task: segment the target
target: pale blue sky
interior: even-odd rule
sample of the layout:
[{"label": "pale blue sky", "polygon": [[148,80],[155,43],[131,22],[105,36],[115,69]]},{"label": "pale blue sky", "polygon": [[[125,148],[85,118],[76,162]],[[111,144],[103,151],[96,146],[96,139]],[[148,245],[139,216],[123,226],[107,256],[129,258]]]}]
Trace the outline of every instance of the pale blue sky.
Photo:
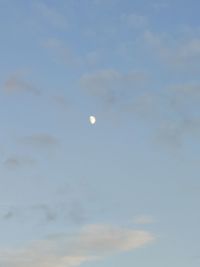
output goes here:
[{"label": "pale blue sky", "polygon": [[[199,211],[200,195],[199,165],[200,133],[200,80],[199,76],[200,62],[200,23],[199,16],[200,2],[193,0],[189,1],[167,0],[163,1],[101,0],[60,0],[56,1],[10,0],[0,0],[0,31],[1,35],[0,94],[1,134],[0,145],[0,267],[69,267],[73,266],[96,267],[119,267],[123,266],[152,267],[195,267],[200,265],[200,215]],[[89,115],[95,115],[98,122],[94,125],[89,124]]]}]

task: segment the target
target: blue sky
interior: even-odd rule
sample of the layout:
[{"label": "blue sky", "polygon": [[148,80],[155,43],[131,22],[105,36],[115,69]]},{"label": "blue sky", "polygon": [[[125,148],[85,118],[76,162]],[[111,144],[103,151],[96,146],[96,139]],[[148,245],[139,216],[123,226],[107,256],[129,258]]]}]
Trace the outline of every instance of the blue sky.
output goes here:
[{"label": "blue sky", "polygon": [[[175,1],[88,0],[32,1],[28,0],[0,0],[1,63],[0,68],[0,113],[1,117],[0,148],[1,165],[0,174],[0,266],[9,267],[41,267],[102,266],[175,267],[200,266],[199,242],[200,238],[199,226],[200,222],[199,205],[200,182],[199,178],[200,90],[199,70],[200,66],[200,28],[199,13],[200,3],[196,1]],[[95,126],[89,123],[89,115],[95,115],[97,120]]]}]

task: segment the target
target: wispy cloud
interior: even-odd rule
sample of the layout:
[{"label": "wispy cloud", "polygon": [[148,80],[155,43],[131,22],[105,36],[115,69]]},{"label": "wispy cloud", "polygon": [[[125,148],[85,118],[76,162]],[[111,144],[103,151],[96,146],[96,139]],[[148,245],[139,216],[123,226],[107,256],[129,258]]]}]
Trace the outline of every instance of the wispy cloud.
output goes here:
[{"label": "wispy cloud", "polygon": [[152,216],[144,215],[140,215],[133,218],[133,223],[136,224],[142,225],[151,224],[155,222],[154,218]]},{"label": "wispy cloud", "polygon": [[43,49],[44,48],[48,50],[52,53],[56,60],[58,59],[58,60],[64,64],[71,66],[69,67],[76,66],[77,66],[81,64],[81,60],[76,56],[72,50],[73,49],[70,49],[68,45],[61,40],[56,38],[50,38],[42,42]]},{"label": "wispy cloud", "polygon": [[135,71],[124,73],[118,71],[113,69],[105,69],[83,75],[80,80],[80,84],[86,91],[88,93],[92,96],[99,98],[105,102],[111,104],[116,103],[118,100],[123,101],[125,97],[132,93],[142,86],[147,79],[147,77],[144,73]]},{"label": "wispy cloud", "polygon": [[12,156],[11,156],[6,159],[3,163],[5,167],[11,170],[14,170],[19,167],[30,166],[35,164],[36,162],[35,160],[31,158],[26,156],[27,157],[23,156],[16,155]]},{"label": "wispy cloud", "polygon": [[58,139],[53,136],[49,134],[42,133],[40,134],[35,134],[28,136],[26,136],[20,139],[20,143],[27,145],[32,145],[30,146],[45,148],[58,146],[59,144],[59,143]]},{"label": "wispy cloud", "polygon": [[25,80],[18,74],[15,74],[6,80],[6,81],[3,87],[3,89],[8,93],[23,92],[29,92],[35,95],[39,95],[40,94],[40,90],[34,86],[29,82]]},{"label": "wispy cloud", "polygon": [[56,221],[58,217],[58,215],[55,208],[54,209],[48,205],[46,204],[39,204],[41,205],[36,205],[32,207],[31,206],[31,210],[33,210],[41,212],[44,218],[43,218],[46,223],[47,221],[47,223]]},{"label": "wispy cloud", "polygon": [[194,138],[194,135],[200,132],[200,120],[199,120],[192,117],[189,119],[169,120],[167,120],[160,124],[160,126],[158,129],[156,137],[156,141],[165,145],[166,147],[174,149],[181,148],[185,140],[188,136],[193,136]]},{"label": "wispy cloud", "polygon": [[41,2],[37,1],[39,2],[34,3],[34,5],[36,8],[36,9],[43,19],[49,24],[57,28],[57,29],[61,29],[64,30],[68,29],[69,23],[68,25],[68,21],[66,17],[66,16],[56,9],[56,8],[49,4],[48,5],[43,2],[39,1]]},{"label": "wispy cloud", "polygon": [[200,37],[192,37],[182,36],[175,39],[174,37],[169,34],[163,33],[159,33],[159,34],[149,30],[146,30],[143,35],[143,39],[146,44],[151,48],[152,48],[154,53],[158,56],[159,56],[161,60],[166,63],[172,65],[170,66],[179,67],[199,66],[200,62]]},{"label": "wispy cloud", "polygon": [[55,104],[63,109],[68,110],[69,108],[69,103],[66,98],[67,97],[65,97],[61,95],[55,95],[51,97],[51,98]]},{"label": "wispy cloud", "polygon": [[9,210],[0,215],[0,219],[4,221],[8,221],[14,218],[15,216],[15,212],[13,210]]},{"label": "wispy cloud", "polygon": [[169,2],[168,2],[164,0],[165,1],[155,1],[152,5],[155,10],[159,11],[163,9],[169,8],[170,4],[169,6]]},{"label": "wispy cloud", "polygon": [[178,94],[180,96],[184,97],[184,96],[188,98],[199,98],[200,96],[200,83],[193,83],[195,82],[191,83],[180,84],[176,84],[172,85],[168,88],[171,92],[173,94]]},{"label": "wispy cloud", "polygon": [[152,243],[155,238],[153,234],[145,231],[136,231],[138,230],[120,228],[109,225],[88,225],[81,229],[78,233],[67,235],[64,234],[60,235],[50,236],[46,239],[37,241],[25,248],[17,249],[5,249],[0,251],[0,263],[5,266],[14,267],[24,267],[28,265],[29,267],[36,266],[40,267],[44,266],[49,267],[64,267],[79,266],[88,261],[93,261],[103,259],[110,255],[122,252],[131,251],[149,244]]},{"label": "wispy cloud", "polygon": [[70,68],[75,67],[83,67],[85,66],[92,67],[96,65],[102,60],[100,51],[96,50],[91,50],[87,51],[83,54],[80,55],[79,51],[75,51],[70,44],[67,43],[61,39],[57,38],[49,38],[47,39],[41,43],[41,45],[50,55],[54,60],[66,65],[70,67]]},{"label": "wispy cloud", "polygon": [[148,24],[148,20],[146,16],[142,15],[134,14],[136,13],[132,13],[130,14],[123,14],[121,17],[122,22],[125,22],[129,27],[137,29],[144,28],[146,28]]}]

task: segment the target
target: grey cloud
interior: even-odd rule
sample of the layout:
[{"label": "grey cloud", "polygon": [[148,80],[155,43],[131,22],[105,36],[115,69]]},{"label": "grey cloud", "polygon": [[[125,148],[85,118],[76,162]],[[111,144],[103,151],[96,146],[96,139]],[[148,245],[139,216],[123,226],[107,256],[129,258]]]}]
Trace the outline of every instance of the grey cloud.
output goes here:
[{"label": "grey cloud", "polygon": [[[80,85],[87,92],[89,96],[94,97],[110,106],[120,108],[120,111],[136,116],[142,121],[154,130],[154,137],[157,143],[166,145],[171,148],[181,148],[187,138],[193,137],[200,132],[200,121],[197,116],[199,107],[200,86],[196,82],[191,83],[168,85],[158,90],[157,88],[154,89],[150,83],[145,89],[145,81],[146,77],[143,73],[131,72],[125,74],[112,69],[102,70],[83,75],[80,80]],[[162,47],[160,39],[154,38],[150,35],[154,44]],[[167,55],[168,52],[163,49],[162,53]]]},{"label": "grey cloud", "polygon": [[170,148],[177,149],[175,148],[179,148],[182,146],[183,138],[183,134],[182,127],[178,126],[177,125],[170,122],[160,126],[157,133],[156,140],[159,143],[161,143],[165,145]]},{"label": "grey cloud", "polygon": [[188,83],[184,84],[178,84],[170,86],[168,89],[171,90],[172,93],[176,93],[180,96],[183,96],[184,95],[188,97],[195,97],[195,98],[200,96],[200,84],[196,83]]},{"label": "grey cloud", "polygon": [[79,266],[88,261],[101,260],[110,255],[122,252],[131,251],[149,244],[153,242],[155,238],[154,234],[144,231],[139,231],[131,229],[121,228],[115,227],[111,225],[87,225],[78,232],[73,235],[55,235],[44,240],[39,240],[24,248],[12,250],[13,249],[5,249],[0,251],[0,263],[5,266],[14,267],[36,266],[40,267],[44,266],[49,267],[64,267]]},{"label": "grey cloud", "polygon": [[1,220],[6,222],[14,220],[18,214],[18,211],[14,205],[8,205],[4,204],[6,205],[2,204],[4,205],[0,205],[0,220]]},{"label": "grey cloud", "polygon": [[160,11],[161,9],[165,9],[169,7],[169,3],[166,1],[155,1],[152,5],[155,10]]},{"label": "grey cloud", "polygon": [[125,74],[113,69],[106,69],[100,70],[95,72],[83,75],[80,80],[80,84],[86,91],[88,93],[92,96],[98,97],[104,101],[111,104],[116,103],[119,99],[123,101],[123,97],[130,94],[135,92],[139,88],[147,81],[147,77],[144,73],[140,72],[133,71]]},{"label": "grey cloud", "polygon": [[32,207],[32,209],[37,211],[41,212],[44,217],[45,222],[53,222],[57,220],[58,216],[58,215],[55,208],[54,209],[48,205],[44,204],[40,204],[42,205],[37,205]]},{"label": "grey cloud", "polygon": [[[14,206],[16,205],[6,207],[2,211],[0,208],[0,218],[3,220],[14,220],[16,223],[23,219],[26,221],[32,220],[36,223],[42,225],[46,225],[50,223],[60,222],[71,225],[80,225],[86,222],[88,218],[86,215],[86,211],[82,202],[73,198],[73,197],[69,196],[66,201],[54,203],[55,204],[49,203],[39,203],[34,205],[28,206],[25,205],[21,206]],[[18,215],[17,217],[14,215]]]},{"label": "grey cloud", "polygon": [[54,38],[50,38],[48,39],[42,43],[42,45],[43,47],[51,52],[53,52],[53,56],[54,54],[56,61],[57,59],[60,61],[64,64],[66,64],[70,66],[70,67],[74,66],[78,66],[81,64],[81,60],[77,58],[77,57],[74,53],[69,47],[69,46],[65,44],[62,40]]},{"label": "grey cloud", "polygon": [[11,158],[6,159],[4,163],[4,165],[10,168],[13,168],[14,166],[14,168],[19,166],[20,164],[19,159],[15,157],[11,157]]},{"label": "grey cloud", "polygon": [[135,115],[137,117],[146,121],[147,120],[152,121],[158,121],[161,117],[162,115],[161,110],[166,107],[167,98],[163,95],[158,94],[154,92],[149,92],[145,91],[136,97],[125,107],[124,111],[128,112]]},{"label": "grey cloud", "polygon": [[[175,148],[180,148],[184,142],[186,138],[192,138],[197,137],[200,132],[199,108],[200,92],[200,85],[197,83],[187,83],[183,84],[177,84],[171,85],[167,87],[168,99],[168,105],[166,108],[166,115],[168,112],[168,117],[167,114],[162,122],[159,127],[157,136],[159,141],[163,142],[170,147]],[[173,121],[170,117],[170,112],[173,117]]]},{"label": "grey cloud", "polygon": [[91,51],[87,53],[84,60],[89,66],[94,66],[101,60],[101,56],[100,56],[99,52],[95,51]]},{"label": "grey cloud", "polygon": [[153,224],[155,221],[153,217],[148,215],[138,215],[140,216],[135,216],[133,220],[134,225],[135,224],[144,225]]},{"label": "grey cloud", "polygon": [[26,81],[18,75],[13,75],[5,82],[4,87],[3,87],[5,91],[9,93],[20,92],[29,92],[35,95],[39,95],[40,94],[40,90],[39,90],[30,83]]},{"label": "grey cloud", "polygon": [[16,223],[22,220],[20,219],[30,220],[28,219],[33,220],[37,219],[36,222],[39,223],[43,223],[48,224],[46,223],[54,222],[58,219],[58,215],[57,212],[58,208],[53,206],[50,206],[46,204],[37,204],[39,205],[27,206],[25,205],[21,206],[17,206],[13,205],[12,207],[10,206],[5,207],[2,211],[0,209],[2,216],[1,214],[0,218],[5,221],[9,221],[14,220],[15,224]]},{"label": "grey cloud", "polygon": [[26,166],[30,166],[36,163],[36,161],[35,160],[31,158],[26,156],[27,157],[16,155],[15,156],[11,156],[6,159],[3,163],[6,168],[11,169],[16,169],[18,167]]},{"label": "grey cloud", "polygon": [[186,137],[190,136],[194,137],[196,133],[200,132],[200,120],[196,120],[193,118],[189,119],[182,119],[175,121],[171,121],[169,120],[162,123],[158,129],[156,141],[161,143],[167,145],[167,147],[174,149],[179,148],[181,148],[183,144]]},{"label": "grey cloud", "polygon": [[171,85],[167,87],[168,93],[170,95],[171,99],[171,105],[175,112],[181,114],[185,114],[186,118],[192,119],[193,115],[195,118],[194,113],[194,109],[197,113],[199,107],[200,93],[200,84],[198,83],[190,82],[192,83],[178,84]]},{"label": "grey cloud", "polygon": [[92,67],[98,64],[98,62],[102,59],[99,51],[94,50],[88,51],[83,55],[80,56],[72,47],[71,49],[71,46],[60,39],[56,38],[50,38],[42,42],[42,47],[48,51],[46,52],[50,52],[50,56],[56,61],[58,61],[70,67],[82,67],[87,65],[88,67]]},{"label": "grey cloud", "polygon": [[35,134],[21,138],[20,141],[22,143],[26,145],[31,145],[31,146],[47,148],[50,147],[55,147],[59,145],[59,143],[58,139],[51,135],[42,133],[40,134]]},{"label": "grey cloud", "polygon": [[52,97],[53,102],[58,106],[64,109],[68,109],[69,108],[69,104],[65,97],[60,95],[56,95]]},{"label": "grey cloud", "polygon": [[50,24],[55,27],[59,29],[65,30],[68,29],[69,24],[65,16],[59,11],[54,7],[46,4],[45,3],[40,1],[40,2],[33,3],[35,4],[33,5],[37,8],[36,9],[42,17],[43,18]]},{"label": "grey cloud", "polygon": [[147,17],[143,15],[140,15],[133,13],[129,14],[123,14],[121,17],[122,22],[124,22],[129,26],[133,28],[138,29],[145,27],[148,25],[148,21]]},{"label": "grey cloud", "polygon": [[14,212],[12,211],[8,211],[5,215],[4,213],[3,219],[5,220],[9,220],[13,218],[14,216]]},{"label": "grey cloud", "polygon": [[0,217],[3,221],[7,221],[11,220],[15,218],[15,212],[12,210],[10,210],[6,212],[1,216]]},{"label": "grey cloud", "polygon": [[144,42],[152,48],[156,50],[153,51],[163,58],[167,58],[168,57],[170,52],[168,47],[167,44],[168,41],[166,35],[164,34],[155,34],[154,32],[147,30],[146,30],[143,35],[143,38]]},{"label": "grey cloud", "polygon": [[147,92],[147,90],[133,99],[132,101],[125,106],[124,111],[140,119],[140,123],[141,122],[145,123],[146,127],[148,126],[154,130],[154,135],[153,137],[156,143],[174,150],[175,149],[180,149],[188,138],[192,138],[197,137],[200,132],[199,107],[199,96],[200,98],[199,89],[199,85],[197,84],[189,85],[191,84],[184,84],[180,85],[175,84],[166,87],[159,91],[151,91]]},{"label": "grey cloud", "polygon": [[172,36],[165,34],[157,34],[151,31],[147,30],[143,35],[143,40],[149,47],[153,49],[154,53],[160,57],[163,61],[171,66],[176,67],[186,67],[188,70],[188,67],[195,66],[199,66],[200,62],[200,37],[180,38],[180,37],[175,40],[174,40],[173,36]]},{"label": "grey cloud", "polygon": [[83,207],[83,204],[78,201],[74,201],[71,203],[71,207],[68,213],[67,214],[67,219],[70,219],[71,222],[77,224],[81,224],[86,221],[87,217],[86,219],[86,212]]}]

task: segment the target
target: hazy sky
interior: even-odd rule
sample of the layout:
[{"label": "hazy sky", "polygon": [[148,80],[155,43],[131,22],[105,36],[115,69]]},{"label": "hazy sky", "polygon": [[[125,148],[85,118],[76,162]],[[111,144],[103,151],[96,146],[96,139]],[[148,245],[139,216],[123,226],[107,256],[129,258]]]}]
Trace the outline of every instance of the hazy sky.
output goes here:
[{"label": "hazy sky", "polygon": [[[75,266],[92,267],[173,267],[197,267],[200,263],[200,214],[199,210],[200,198],[200,138],[200,21],[199,17],[200,3],[196,0],[135,0],[0,0],[0,114],[1,118],[0,145],[0,267],[71,267]],[[97,120],[95,126],[89,123],[89,115],[95,115]]]}]

